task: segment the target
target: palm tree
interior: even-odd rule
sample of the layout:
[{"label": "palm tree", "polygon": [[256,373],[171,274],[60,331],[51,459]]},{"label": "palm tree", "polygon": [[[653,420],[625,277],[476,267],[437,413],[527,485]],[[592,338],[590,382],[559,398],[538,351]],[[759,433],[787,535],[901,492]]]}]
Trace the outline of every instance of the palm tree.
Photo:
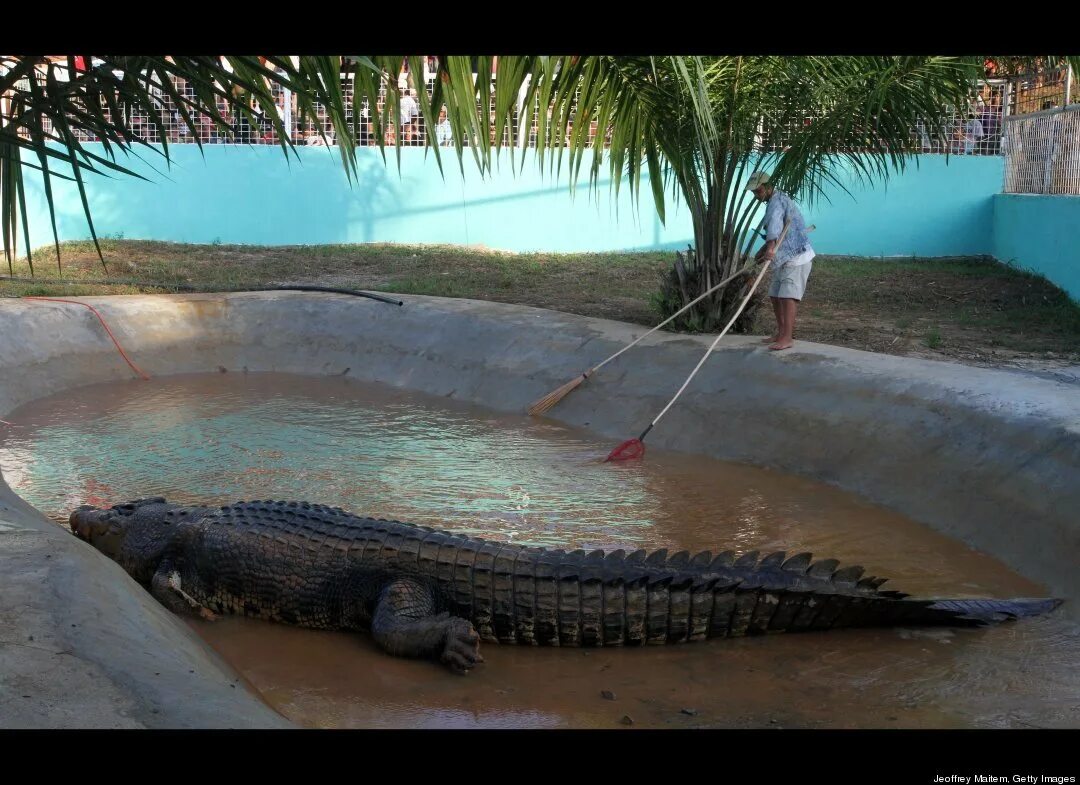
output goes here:
[{"label": "palm tree", "polygon": [[[314,124],[325,141],[324,118],[332,128],[349,179],[356,174],[355,144],[362,121],[358,111],[350,121],[351,106],[342,89],[341,72],[354,71],[355,106],[366,102],[382,148],[383,129],[397,126],[400,112],[400,93],[397,81],[386,76],[398,73],[406,59],[415,73],[422,68],[420,57],[260,56],[173,56],[143,57],[85,56],[0,56],[0,217],[5,255],[11,270],[21,223],[28,261],[33,270],[25,203],[24,168],[40,171],[52,222],[58,265],[60,257],[52,189],[53,177],[76,182],[94,243],[98,244],[84,185],[84,174],[141,176],[118,160],[117,152],[142,159],[141,153],[161,157],[167,166],[171,163],[167,127],[176,121],[201,146],[199,128],[209,124],[225,137],[242,142],[251,127],[268,126],[286,154],[296,151],[275,102],[274,89],[286,89],[295,94],[299,121]],[[433,128],[432,106],[445,100],[455,107],[454,95],[443,100],[444,85],[454,88],[459,96],[475,89],[469,73],[466,87],[459,67],[454,74],[444,73],[431,97],[422,89],[418,94],[420,113]],[[476,130],[476,121],[463,125],[460,111],[450,117],[458,138]],[[100,141],[100,150],[86,142]]]},{"label": "palm tree", "polygon": [[[983,65],[983,58],[903,57],[722,57],[701,58],[595,57],[532,60],[519,70],[532,74],[531,88],[542,106],[553,106],[551,128],[538,134],[560,164],[565,159],[573,181],[591,147],[590,182],[597,183],[605,157],[616,190],[624,173],[636,194],[646,173],[657,211],[663,221],[667,193],[683,201],[692,222],[694,243],[685,256],[678,254],[660,294],[665,317],[730,276],[735,279],[674,322],[676,327],[713,331],[726,321],[749,287],[752,260],[748,253],[760,205],[741,187],[755,168],[770,171],[775,184],[807,203],[822,197],[832,188],[846,190],[849,174],[860,180],[885,179],[891,171],[902,170],[921,147],[914,131],[920,122],[930,138],[945,140],[954,108],[966,106]],[[604,150],[604,133],[591,139],[584,131],[591,119],[610,132],[610,149]],[[734,327],[745,330],[753,318],[749,307]],[[570,112],[577,115],[567,141],[561,138]]]}]

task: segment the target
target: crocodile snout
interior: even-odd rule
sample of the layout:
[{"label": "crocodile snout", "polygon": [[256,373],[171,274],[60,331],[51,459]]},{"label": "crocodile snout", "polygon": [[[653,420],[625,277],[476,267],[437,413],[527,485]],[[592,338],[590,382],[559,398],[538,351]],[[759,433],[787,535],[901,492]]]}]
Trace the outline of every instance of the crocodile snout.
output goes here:
[{"label": "crocodile snout", "polygon": [[90,541],[90,536],[94,523],[97,523],[101,511],[89,505],[82,505],[72,511],[69,517],[69,525],[72,531],[83,540]]},{"label": "crocodile snout", "polygon": [[100,510],[87,505],[83,505],[74,510],[69,517],[69,524],[76,536],[111,558],[116,558],[122,547],[125,534],[125,528],[113,509]]}]

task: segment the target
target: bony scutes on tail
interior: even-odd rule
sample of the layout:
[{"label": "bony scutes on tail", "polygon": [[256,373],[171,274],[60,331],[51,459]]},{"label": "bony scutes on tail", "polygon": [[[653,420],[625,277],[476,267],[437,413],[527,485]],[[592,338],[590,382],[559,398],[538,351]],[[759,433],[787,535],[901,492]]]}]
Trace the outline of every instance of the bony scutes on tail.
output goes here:
[{"label": "bony scutes on tail", "polygon": [[122,566],[170,610],[212,618],[216,614],[233,613],[319,629],[370,630],[379,646],[392,655],[437,658],[461,673],[480,663],[479,641],[554,646],[605,646],[663,644],[775,632],[795,632],[859,626],[977,626],[1048,612],[1061,603],[1054,599],[916,599],[899,592],[880,590],[884,578],[864,577],[861,566],[841,568],[833,558],[812,562],[811,554],[705,553],[562,551],[494,542],[396,521],[358,517],[340,509],[304,502],[250,501],[217,508],[175,505],[158,496],[99,509],[83,505],[70,515],[71,530]]}]

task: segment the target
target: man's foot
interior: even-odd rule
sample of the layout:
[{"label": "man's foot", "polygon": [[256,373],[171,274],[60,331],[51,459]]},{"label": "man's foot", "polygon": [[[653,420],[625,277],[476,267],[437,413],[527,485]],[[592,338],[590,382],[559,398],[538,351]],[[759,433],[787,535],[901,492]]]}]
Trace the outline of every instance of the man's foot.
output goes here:
[{"label": "man's foot", "polygon": [[762,338],[761,343],[768,344],[777,343],[780,339],[779,335],[775,334],[771,336],[763,339]]},{"label": "man's foot", "polygon": [[775,342],[768,347],[772,351],[778,351],[790,348],[794,345],[794,340],[780,340]]}]

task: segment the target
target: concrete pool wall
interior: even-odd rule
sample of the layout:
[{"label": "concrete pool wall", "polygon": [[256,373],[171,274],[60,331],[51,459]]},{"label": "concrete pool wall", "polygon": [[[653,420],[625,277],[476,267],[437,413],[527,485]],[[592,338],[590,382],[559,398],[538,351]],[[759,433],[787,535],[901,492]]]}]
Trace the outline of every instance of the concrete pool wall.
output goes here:
[{"label": "concrete pool wall", "polygon": [[[1080,392],[1075,385],[1016,373],[889,356],[808,343],[779,354],[769,352],[753,337],[729,336],[647,440],[650,445],[776,468],[843,488],[985,551],[1068,601],[1060,612],[1080,619]],[[263,291],[242,294],[154,295],[78,298],[98,308],[133,361],[151,375],[214,371],[339,374],[516,412],[641,334],[641,327],[538,309],[475,301],[407,296],[403,307],[339,295]],[[0,479],[0,666],[4,681],[23,679],[31,698],[0,712],[0,725],[95,725],[91,718],[121,726],[274,726],[286,723],[235,684],[235,674],[113,564],[62,531],[11,493]],[[21,300],[0,302],[0,418],[30,400],[80,385],[134,378],[94,316],[78,305]],[[664,334],[651,337],[597,373],[548,415],[618,441],[638,434],[669,400],[713,338]],[[60,683],[43,675],[42,663],[67,671]]]}]

